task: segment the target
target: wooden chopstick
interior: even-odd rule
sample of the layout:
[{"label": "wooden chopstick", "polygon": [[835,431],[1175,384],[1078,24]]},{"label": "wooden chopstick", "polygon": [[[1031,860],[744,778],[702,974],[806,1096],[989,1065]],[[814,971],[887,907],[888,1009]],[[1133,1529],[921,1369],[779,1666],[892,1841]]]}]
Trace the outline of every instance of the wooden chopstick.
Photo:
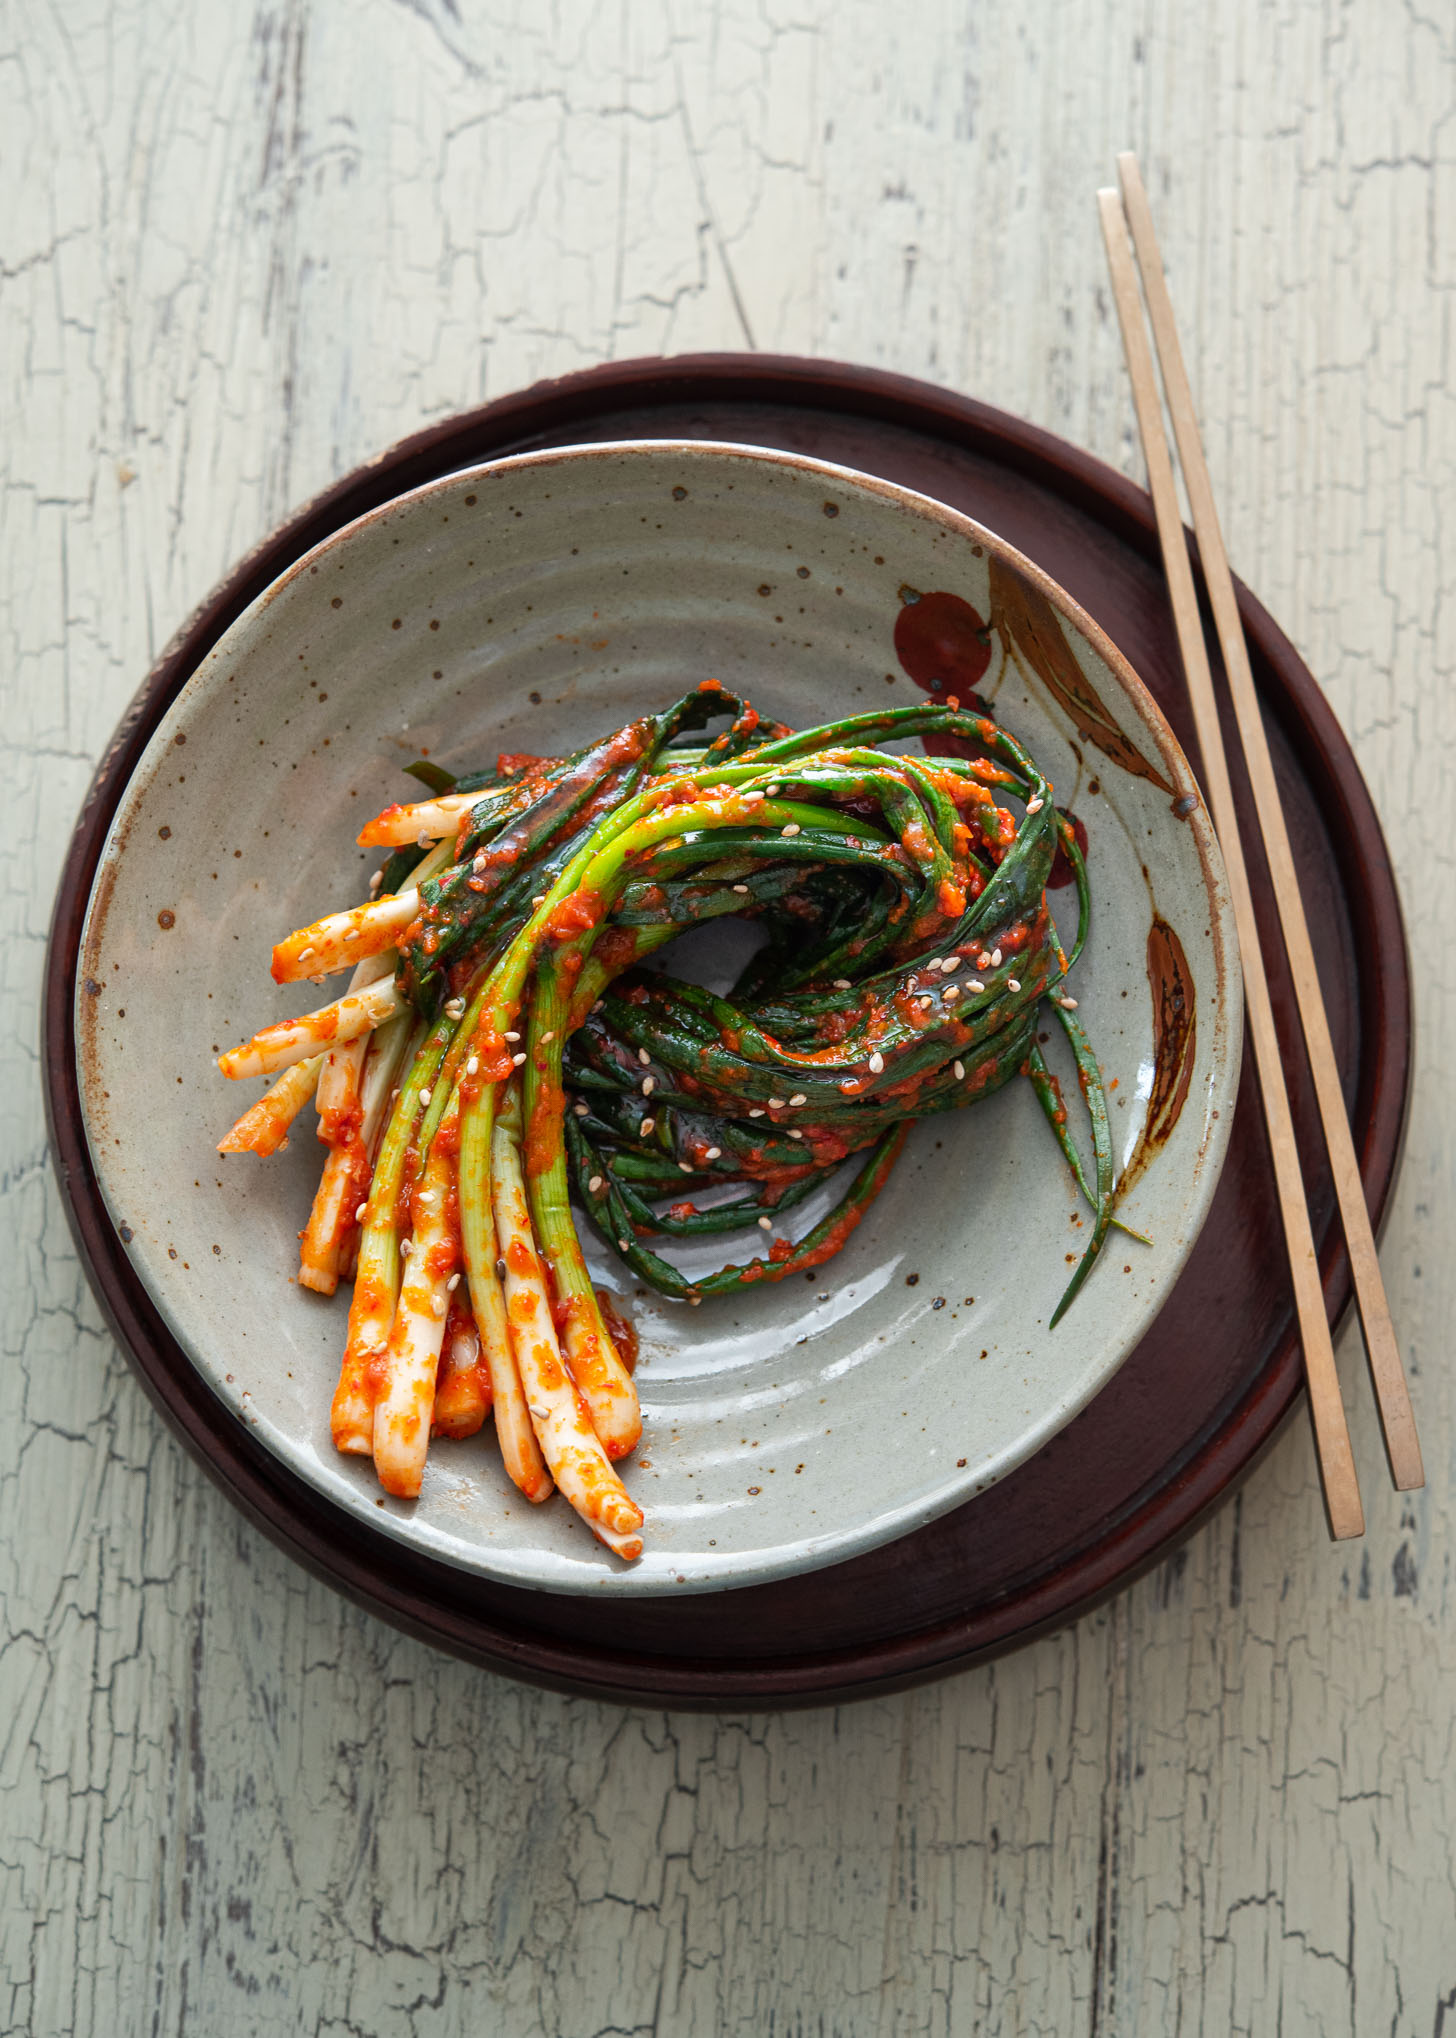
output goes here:
[{"label": "wooden chopstick", "polygon": [[1397,1489],[1408,1490],[1424,1485],[1423,1465],[1410,1398],[1385,1291],[1285,821],[1260,710],[1147,195],[1134,154],[1117,157],[1123,202],[1141,275],[1210,600],[1274,888],[1334,1181],[1392,1476]]},{"label": "wooden chopstick", "polygon": [[1116,189],[1098,191],[1099,210],[1177,633],[1203,762],[1202,778],[1225,864],[1243,965],[1246,1005],[1292,1278],[1322,1482],[1331,1533],[1337,1540],[1363,1534],[1364,1517],[1335,1361],[1289,1103],[1196,594],[1121,199]]}]

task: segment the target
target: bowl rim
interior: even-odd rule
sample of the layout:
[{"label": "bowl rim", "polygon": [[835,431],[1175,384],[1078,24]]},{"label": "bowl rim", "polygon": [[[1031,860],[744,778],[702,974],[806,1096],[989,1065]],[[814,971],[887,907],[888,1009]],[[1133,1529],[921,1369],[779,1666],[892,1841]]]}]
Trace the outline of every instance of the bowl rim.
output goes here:
[{"label": "bowl rim", "polygon": [[[208,667],[233,654],[285,589],[362,532],[481,476],[638,456],[654,464],[700,456],[818,476],[940,525],[997,557],[1036,589],[1102,660],[1140,723],[1179,800],[1192,795],[1195,805],[1185,819],[1198,853],[1213,947],[1211,968],[1218,991],[1210,1068],[1218,1079],[1212,1130],[1200,1149],[1181,1239],[1169,1257],[1160,1294],[1130,1313],[1101,1368],[1072,1395],[1061,1399],[987,1463],[858,1526],[758,1549],[705,1570],[695,1561],[685,1575],[634,1566],[545,1578],[531,1574],[487,1545],[452,1545],[417,1533],[411,1516],[373,1510],[349,1488],[320,1484],[305,1453],[285,1448],[265,1429],[249,1424],[272,1455],[361,1527],[381,1532],[421,1555],[505,1585],[564,1596],[654,1597],[709,1592],[759,1584],[845,1561],[905,1535],[983,1493],[1041,1449],[1101,1391],[1140,1341],[1177,1281],[1206,1220],[1229,1146],[1241,1065],[1243,990],[1231,901],[1213,827],[1190,764],[1156,700],[1106,631],[1048,572],[992,529],[931,495],[846,464],[756,443],[686,437],[648,437],[576,442],[530,449],[452,468],[363,511],[306,549],[245,605],[176,685],[118,796],[87,898],[79,945],[83,959],[93,939],[93,916],[103,888],[111,842],[129,831],[129,811],[145,787],[147,757]],[[85,970],[78,970],[72,1004],[83,1128],[99,1188],[112,1220],[101,1149],[91,1137],[81,983]],[[143,1279],[152,1301],[189,1364],[231,1417],[241,1421],[161,1296]]]}]

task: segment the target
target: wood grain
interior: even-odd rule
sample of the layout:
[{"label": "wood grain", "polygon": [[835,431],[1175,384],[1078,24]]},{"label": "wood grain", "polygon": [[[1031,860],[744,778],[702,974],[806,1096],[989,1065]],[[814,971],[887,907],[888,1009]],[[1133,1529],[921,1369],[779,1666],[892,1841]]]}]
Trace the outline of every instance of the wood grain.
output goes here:
[{"label": "wood grain", "polygon": [[[0,214],[0,624],[12,854],[4,895],[1,1197],[9,1224],[0,1472],[0,2030],[165,2032],[584,2033],[1381,2033],[1430,2038],[1456,2030],[1452,1585],[1451,1178],[1451,724],[1456,576],[1442,526],[1456,463],[1456,155],[1450,23],[1395,0],[1176,11],[1128,0],[1011,9],[637,0],[547,9],[446,0],[13,9],[0,28],[0,112],[10,201]],[[843,1711],[747,1720],[632,1714],[528,1692],[441,1660],[341,1604],[243,1527],[165,1435],[101,1332],[48,1181],[34,1071],[35,1006],[48,901],[75,807],[119,712],[170,631],[243,548],[310,490],[408,428],[542,374],[658,348],[747,345],[836,353],[957,384],[1138,469],[1090,193],[1130,143],[1148,171],[1232,557],[1322,674],[1376,791],[1415,930],[1420,1063],[1406,1166],[1381,1253],[1427,1452],[1424,1492],[1370,1492],[1365,1544],[1342,1554],[1325,1543],[1306,1435],[1293,1428],[1234,1504],[1169,1565],[1079,1628],[948,1685]],[[1367,1396],[1349,1396],[1358,1460],[1381,1450]]]}]

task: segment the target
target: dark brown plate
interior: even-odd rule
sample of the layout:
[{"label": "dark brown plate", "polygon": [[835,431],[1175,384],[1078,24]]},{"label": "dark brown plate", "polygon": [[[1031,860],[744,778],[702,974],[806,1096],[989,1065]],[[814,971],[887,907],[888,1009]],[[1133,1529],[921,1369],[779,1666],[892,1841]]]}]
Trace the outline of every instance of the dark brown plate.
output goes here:
[{"label": "dark brown plate", "polygon": [[[51,929],[44,1012],[45,1087],[52,1147],[76,1242],[103,1309],[148,1392],[194,1454],[241,1509],[298,1560],[370,1610],[447,1650],[536,1682],[625,1701],[713,1708],[820,1703],[894,1688],[963,1666],[1073,1617],[1153,1563],[1231,1489],[1300,1397],[1301,1373],[1273,1186],[1248,1059],[1227,1162],[1205,1230],[1161,1316],[1108,1389],[1043,1451],[980,1499],[907,1538],[835,1568],[726,1594],[602,1604],[500,1586],[455,1570],[359,1526],[282,1467],[216,1399],[166,1330],[104,1213],[81,1127],[71,1003],[82,922],[97,861],[120,796],[156,724],[206,651],[263,587],[330,531],[405,489],[462,465],[538,446],[630,437],[696,437],[765,444],[837,461],[919,489],[976,516],[1038,562],[1109,630],[1195,757],[1147,496],[1113,471],[1054,437],[978,403],[877,371],[759,356],[716,356],[612,365],[529,390],[422,432],[314,500],[245,560],[185,626],[140,690],[99,769],[70,846]],[[1398,897],[1375,813],[1353,756],[1311,675],[1257,601],[1239,590],[1371,1209],[1383,1213],[1396,1168],[1410,1072],[1409,984]],[[1293,1098],[1331,1320],[1343,1312],[1351,1292],[1306,1077]],[[1287,1066],[1303,1068],[1288,974],[1276,965],[1271,981]],[[1274,930],[1273,898],[1261,857],[1249,858],[1261,923]]]}]

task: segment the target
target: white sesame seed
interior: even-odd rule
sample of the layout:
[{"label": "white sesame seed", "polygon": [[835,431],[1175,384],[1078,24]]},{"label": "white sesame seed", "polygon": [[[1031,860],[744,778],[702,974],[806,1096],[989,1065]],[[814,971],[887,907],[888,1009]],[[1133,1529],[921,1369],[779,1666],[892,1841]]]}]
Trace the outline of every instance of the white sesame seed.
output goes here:
[{"label": "white sesame seed", "polygon": [[754,1107],[749,1110],[748,1116],[753,1119],[760,1118],[765,1115],[764,1109],[760,1107]]},{"label": "white sesame seed", "polygon": [[877,1074],[883,1071],[884,1063],[882,1054],[877,1051],[869,1059],[869,1067],[871,1072]]},{"label": "white sesame seed", "polygon": [[368,1210],[368,1201],[359,1204],[355,1211],[355,1219],[356,1223],[362,1224],[366,1217]]},{"label": "white sesame seed", "polygon": [[413,1241],[409,1239],[401,1241],[400,1252],[402,1257],[407,1258],[413,1253]]},{"label": "white sesame seed", "polygon": [[794,1093],[789,1100],[789,1104],[794,1107],[801,1106],[807,1103],[807,1097],[805,1093]]},{"label": "white sesame seed", "polygon": [[431,1299],[431,1314],[439,1319],[448,1313],[448,1302],[446,1297],[442,1295]]},{"label": "white sesame seed", "polygon": [[534,1404],[528,1404],[530,1414],[537,1422],[547,1422],[550,1418],[549,1410]]},{"label": "white sesame seed", "polygon": [[511,1042],[518,1042],[521,1036],[518,1030],[507,1030],[503,1036],[506,1041]]},{"label": "white sesame seed", "polygon": [[353,926],[344,931],[342,938],[345,943],[355,941],[359,938],[359,930]]},{"label": "white sesame seed", "polygon": [[941,960],[940,967],[943,974],[948,975],[954,974],[961,967],[962,957],[953,954]]},{"label": "white sesame seed", "polygon": [[599,1174],[591,1177],[588,1184],[589,1193],[596,1194],[600,1192],[603,1186],[603,1177]]},{"label": "white sesame seed", "polygon": [[1026,810],[1028,815],[1038,812],[1044,804],[1040,796],[1035,796],[1027,803]]},{"label": "white sesame seed", "polygon": [[1058,999],[1058,1002],[1064,1009],[1073,1010],[1077,1009],[1078,1002],[1075,998],[1068,996],[1063,996]]},{"label": "white sesame seed", "polygon": [[465,1068],[465,1074],[469,1077],[475,1076],[479,1070],[479,1056],[472,1055],[467,1061]]},{"label": "white sesame seed", "polygon": [[463,999],[458,997],[447,1001],[443,1008],[446,1015],[454,1020],[463,1016],[465,1007]]},{"label": "white sesame seed", "polygon": [[423,848],[429,848],[434,839],[428,831],[422,831],[417,840],[417,846]]},{"label": "white sesame seed", "polygon": [[915,1001],[920,1008],[927,1010],[931,1007],[933,1001],[929,995],[921,995]]},{"label": "white sesame seed", "polygon": [[542,894],[534,897],[532,901],[533,907],[538,908],[544,904],[547,894]]},{"label": "white sesame seed", "polygon": [[732,887],[733,893],[741,895],[748,895],[750,888],[745,884],[737,884]]},{"label": "white sesame seed", "polygon": [[382,882],[382,871],[377,871],[371,876],[368,888],[371,894],[376,893]]},{"label": "white sesame seed", "polygon": [[953,1064],[953,1072],[956,1080],[959,1081],[964,1079],[966,1072],[963,1062],[958,1059]]},{"label": "white sesame seed", "polygon": [[545,1032],[541,1037],[541,1044],[546,1044],[552,1041],[556,1037],[554,1029]]},{"label": "white sesame seed", "polygon": [[472,868],[477,875],[483,872],[488,862],[487,852],[483,848],[474,856]]},{"label": "white sesame seed", "polygon": [[992,967],[992,960],[990,954],[983,952],[976,957],[976,967],[983,970]]},{"label": "white sesame seed", "polygon": [[655,1129],[655,1119],[651,1114],[641,1120],[639,1128],[639,1136],[646,1137]]},{"label": "white sesame seed", "polygon": [[432,1091],[428,1088],[423,1088],[419,1094],[419,1100],[422,1107],[428,1107],[432,1099]]},{"label": "white sesame seed", "polygon": [[771,797],[777,795],[781,790],[781,785],[776,783],[768,785],[765,789],[766,794]]},{"label": "white sesame seed", "polygon": [[641,1086],[642,1093],[645,1097],[651,1095],[655,1087],[655,1078],[648,1076],[643,1079]]},{"label": "white sesame seed", "polygon": [[461,1277],[458,1271],[451,1275],[446,1283],[447,1291],[452,1293],[458,1288]]},{"label": "white sesame seed", "polygon": [[803,1132],[797,1129],[791,1129],[789,1132],[789,1137],[794,1140],[802,1140],[804,1136]]},{"label": "white sesame seed", "polygon": [[303,963],[313,956],[316,952],[314,948],[310,946],[302,950],[297,957],[298,963]]},{"label": "white sesame seed", "polygon": [[985,988],[984,983],[977,979],[971,979],[968,983],[967,988],[974,994],[984,993]]},{"label": "white sesame seed", "polygon": [[1012,978],[1008,978],[1008,989],[1014,993],[1019,993],[1021,986],[1019,980]]},{"label": "white sesame seed", "polygon": [[630,1242],[627,1238],[623,1237],[618,1239],[617,1243],[620,1250],[626,1252],[629,1248]]},{"label": "white sesame seed", "polygon": [[715,1146],[707,1148],[704,1158],[711,1161],[721,1157],[721,1148]]},{"label": "white sesame seed", "polygon": [[519,1067],[524,1064],[527,1058],[524,1052],[519,1052],[512,1057],[513,1066]]},{"label": "white sesame seed", "polygon": [[573,1107],[574,1114],[580,1117],[584,1117],[589,1114],[589,1106],[583,1102],[577,1102]]},{"label": "white sesame seed", "polygon": [[843,1092],[852,1093],[858,1090],[860,1086],[858,1079],[847,1079],[841,1082],[840,1087]]},{"label": "white sesame seed", "polygon": [[690,1175],[696,1171],[691,1164],[684,1162],[678,1162],[679,1170]]},{"label": "white sesame seed", "polygon": [[694,1294],[687,1297],[689,1305],[695,1307],[700,1306],[703,1298],[700,1294]]},{"label": "white sesame seed", "polygon": [[999,967],[1003,959],[1002,950],[998,946],[992,953],[991,962],[992,967]]},{"label": "white sesame seed", "polygon": [[953,1003],[960,996],[960,987],[954,984],[950,984],[944,990],[942,994],[944,1003]]},{"label": "white sesame seed", "polygon": [[639,1048],[638,1053],[638,1059],[640,1064],[644,1066],[648,1065],[651,1059],[649,1051],[644,1048]]},{"label": "white sesame seed", "polygon": [[786,1100],[772,1097],[768,1101],[768,1107],[772,1110],[780,1110],[786,1108]]},{"label": "white sesame seed", "polygon": [[801,831],[799,824],[790,822],[782,828],[781,833],[785,837],[798,835]]},{"label": "white sesame seed", "polygon": [[768,1231],[772,1231],[772,1221],[767,1217],[760,1217],[757,1221],[759,1228]]},{"label": "white sesame seed", "polygon": [[852,988],[851,980],[843,978],[833,979],[833,987],[840,990]]}]

